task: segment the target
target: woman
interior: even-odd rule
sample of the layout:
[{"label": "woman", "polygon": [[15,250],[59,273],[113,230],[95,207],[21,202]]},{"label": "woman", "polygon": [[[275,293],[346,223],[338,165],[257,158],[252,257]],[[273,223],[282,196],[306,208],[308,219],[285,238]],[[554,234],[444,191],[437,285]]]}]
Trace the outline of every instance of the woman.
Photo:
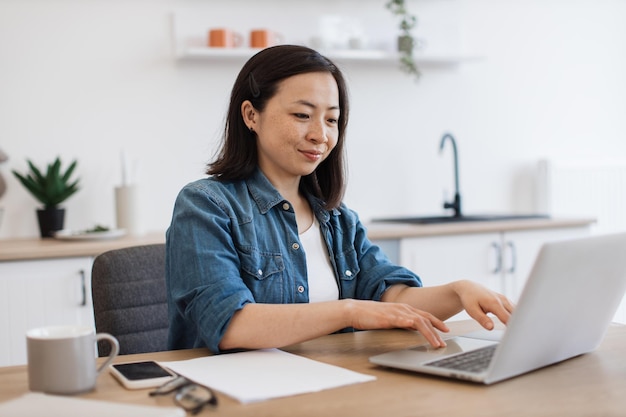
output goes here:
[{"label": "woman", "polygon": [[177,197],[171,225],[167,234],[167,276],[170,328],[169,346],[173,349],[205,346],[216,353],[234,349],[252,349],[280,347],[346,329],[375,329],[402,328],[420,331],[433,347],[446,346],[438,331],[449,331],[443,321],[464,309],[487,329],[493,328],[493,322],[485,313],[493,313],[506,324],[513,307],[506,298],[469,281],[460,281],[441,286],[422,288],[420,279],[409,270],[392,264],[376,245],[370,242],[356,214],[342,203],[344,188],[344,142],[349,110],[346,84],[340,70],[328,59],[307,47],[283,45],[262,50],[246,63],[236,79],[231,96],[222,148],[206,172],[211,176],[186,185]]}]

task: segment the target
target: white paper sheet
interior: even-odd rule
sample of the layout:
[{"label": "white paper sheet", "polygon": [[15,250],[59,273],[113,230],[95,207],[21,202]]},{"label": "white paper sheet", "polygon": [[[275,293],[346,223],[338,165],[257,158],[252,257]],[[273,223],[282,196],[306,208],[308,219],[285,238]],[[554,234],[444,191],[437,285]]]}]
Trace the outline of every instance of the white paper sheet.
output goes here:
[{"label": "white paper sheet", "polygon": [[12,400],[0,404],[0,417],[34,417],[38,416],[55,417],[112,417],[135,417],[139,416],[146,417],[185,417],[186,413],[183,409],[176,407],[163,407],[126,404],[64,396],[58,396],[39,393],[29,393]]},{"label": "white paper sheet", "polygon": [[234,398],[243,403],[255,402],[274,398],[319,391],[346,385],[376,380],[374,376],[366,375],[292,354],[276,349],[267,349],[218,355],[174,362],[160,362],[160,364],[198,383],[212,388]]}]

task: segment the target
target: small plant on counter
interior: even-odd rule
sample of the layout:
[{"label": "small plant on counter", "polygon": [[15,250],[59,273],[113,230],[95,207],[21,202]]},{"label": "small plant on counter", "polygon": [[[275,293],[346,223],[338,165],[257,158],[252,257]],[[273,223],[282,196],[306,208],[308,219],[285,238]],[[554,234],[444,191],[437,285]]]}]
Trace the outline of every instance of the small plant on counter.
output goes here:
[{"label": "small plant on counter", "polygon": [[421,74],[416,64],[413,56],[413,52],[415,45],[415,39],[410,31],[417,25],[417,18],[408,11],[405,0],[387,0],[386,7],[392,14],[400,19],[399,27],[400,31],[398,38],[398,51],[400,55],[400,64],[402,70],[418,79]]},{"label": "small plant on counter", "polygon": [[83,232],[86,233],[98,233],[110,231],[110,229],[108,226],[104,226],[99,224],[97,224],[92,228],[88,229]]},{"label": "small plant on counter", "polygon": [[63,173],[61,170],[61,161],[58,156],[53,163],[47,165],[47,169],[45,174],[29,160],[27,160],[30,170],[25,176],[14,170],[12,172],[30,193],[47,208],[57,207],[63,202],[79,190],[79,178],[71,182],[70,179],[77,165],[77,161],[75,159]]},{"label": "small plant on counter", "polygon": [[30,170],[27,174],[23,175],[14,170],[12,172],[27,190],[40,202],[44,205],[44,209],[38,209],[37,214],[41,237],[54,237],[56,232],[63,229],[65,210],[58,206],[79,190],[79,179],[70,180],[78,162],[75,159],[64,172],[61,168],[61,161],[58,156],[54,162],[48,165],[45,174],[29,160],[27,160]]}]

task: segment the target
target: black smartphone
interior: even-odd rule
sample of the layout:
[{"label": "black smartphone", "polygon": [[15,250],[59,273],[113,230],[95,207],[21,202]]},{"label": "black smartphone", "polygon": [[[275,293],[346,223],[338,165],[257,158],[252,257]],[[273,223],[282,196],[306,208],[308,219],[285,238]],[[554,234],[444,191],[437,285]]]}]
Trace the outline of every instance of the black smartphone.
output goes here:
[{"label": "black smartphone", "polygon": [[159,386],[167,382],[176,377],[176,374],[161,366],[157,362],[151,361],[142,361],[140,362],[134,362],[114,364],[110,366],[110,372],[125,388],[134,389],[150,388]]}]

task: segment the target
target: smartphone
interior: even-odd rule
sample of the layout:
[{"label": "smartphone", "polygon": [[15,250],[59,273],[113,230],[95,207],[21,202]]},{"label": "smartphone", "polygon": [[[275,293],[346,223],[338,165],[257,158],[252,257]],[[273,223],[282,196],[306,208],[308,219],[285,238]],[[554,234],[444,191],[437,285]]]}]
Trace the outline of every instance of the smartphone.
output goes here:
[{"label": "smartphone", "polygon": [[110,372],[126,389],[137,389],[157,387],[175,378],[177,375],[153,361],[135,362],[115,364],[110,366]]}]

